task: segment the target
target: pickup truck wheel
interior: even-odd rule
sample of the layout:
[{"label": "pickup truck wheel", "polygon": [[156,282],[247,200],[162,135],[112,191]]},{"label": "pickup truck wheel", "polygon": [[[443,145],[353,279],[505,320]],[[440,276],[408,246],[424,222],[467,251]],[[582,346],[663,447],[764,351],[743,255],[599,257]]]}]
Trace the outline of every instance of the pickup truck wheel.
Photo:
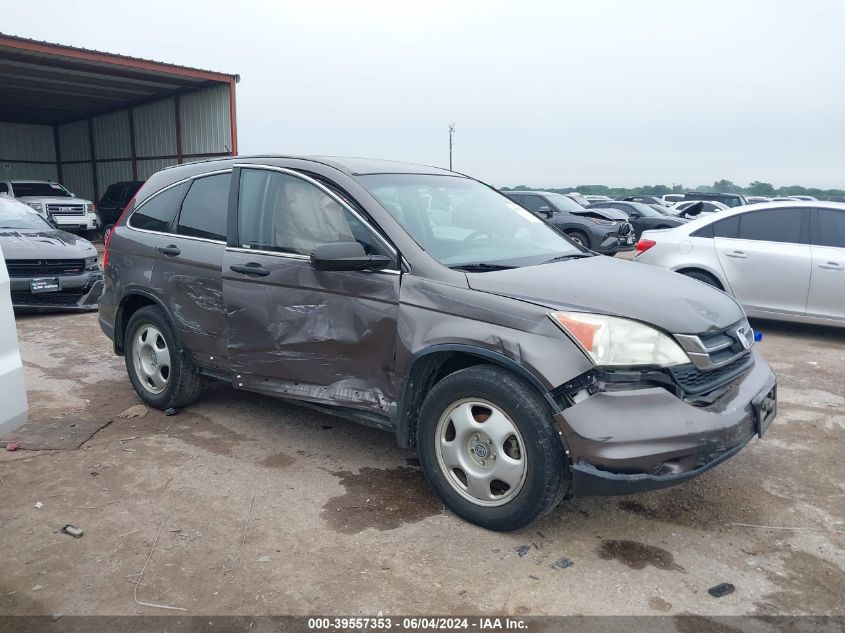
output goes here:
[{"label": "pickup truck wheel", "polygon": [[427,479],[447,507],[461,518],[491,530],[510,531],[524,527],[556,506],[565,491],[567,467],[565,454],[549,406],[532,386],[513,374],[493,365],[480,365],[454,372],[435,385],[421,406],[417,430],[417,446],[421,464]]},{"label": "pickup truck wheel", "polygon": [[203,385],[202,377],[195,373],[184,352],[180,351],[172,325],[159,307],[147,306],[136,311],[130,319],[126,329],[124,343],[125,361],[130,380],[139,397],[148,405],[162,410],[174,407],[184,407],[196,400],[200,393]]}]

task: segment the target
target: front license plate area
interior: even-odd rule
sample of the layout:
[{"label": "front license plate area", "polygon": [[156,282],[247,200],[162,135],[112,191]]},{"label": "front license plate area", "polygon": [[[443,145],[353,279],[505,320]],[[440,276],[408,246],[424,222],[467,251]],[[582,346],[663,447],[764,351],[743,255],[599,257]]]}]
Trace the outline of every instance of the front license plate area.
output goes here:
[{"label": "front license plate area", "polygon": [[776,385],[758,395],[752,403],[754,409],[756,421],[756,429],[758,437],[762,437],[771,425],[777,414],[777,387]]},{"label": "front license plate area", "polygon": [[634,243],[634,237],[633,235],[629,235],[626,240],[627,244],[630,245]]},{"label": "front license plate area", "polygon": [[52,292],[56,292],[60,290],[60,286],[58,278],[44,278],[40,279],[32,279],[30,282],[31,292],[34,294]]}]

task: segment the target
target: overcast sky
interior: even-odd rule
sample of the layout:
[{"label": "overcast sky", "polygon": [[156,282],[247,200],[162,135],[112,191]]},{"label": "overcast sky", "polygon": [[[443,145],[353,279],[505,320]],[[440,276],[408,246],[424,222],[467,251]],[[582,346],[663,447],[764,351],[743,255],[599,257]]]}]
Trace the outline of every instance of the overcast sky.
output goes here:
[{"label": "overcast sky", "polygon": [[629,1],[497,2],[384,2],[354,1],[252,2],[151,1],[127,3],[90,1],[4,3],[0,32],[239,74],[237,93],[239,149],[242,154],[265,152],[369,156],[448,166],[448,123],[456,122],[454,168],[498,185],[562,186],[593,183],[620,186],[681,183],[689,187],[725,178],[744,185],[753,180],[824,187],[845,187],[845,3],[840,0]]}]

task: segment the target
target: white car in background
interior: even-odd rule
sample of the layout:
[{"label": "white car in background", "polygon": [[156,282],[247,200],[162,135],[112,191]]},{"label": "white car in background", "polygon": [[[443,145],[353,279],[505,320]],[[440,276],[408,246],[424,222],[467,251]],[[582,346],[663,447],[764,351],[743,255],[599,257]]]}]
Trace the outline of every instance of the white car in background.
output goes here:
[{"label": "white car in background", "polygon": [[3,403],[2,413],[0,413],[0,438],[22,426],[27,423],[28,407],[24,377],[24,371],[19,351],[15,319],[10,296],[10,281],[4,259],[0,251],[0,399]]},{"label": "white car in background", "polygon": [[830,202],[792,202],[788,203],[770,203],[739,207],[704,216],[672,229],[646,231],[641,236],[634,261],[654,265],[680,273],[717,287],[733,295],[742,305],[750,317],[822,324],[845,327],[845,204]]},{"label": "white car in background", "polygon": [[58,183],[48,181],[19,179],[19,180],[0,181],[0,194],[5,194],[15,198],[27,205],[46,219],[52,218],[58,228],[69,231],[84,231],[97,229],[99,224],[94,205],[91,201],[79,198]]}]

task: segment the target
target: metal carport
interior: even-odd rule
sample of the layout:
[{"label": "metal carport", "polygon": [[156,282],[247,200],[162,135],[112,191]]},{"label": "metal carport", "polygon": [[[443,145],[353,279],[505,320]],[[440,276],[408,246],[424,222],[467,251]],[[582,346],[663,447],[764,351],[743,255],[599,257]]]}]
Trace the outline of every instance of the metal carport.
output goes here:
[{"label": "metal carport", "polygon": [[97,201],[110,183],[125,180],[143,180],[162,167],[204,158],[237,154],[235,87],[239,76],[0,34],[0,181],[21,178],[57,180],[79,196]]}]

